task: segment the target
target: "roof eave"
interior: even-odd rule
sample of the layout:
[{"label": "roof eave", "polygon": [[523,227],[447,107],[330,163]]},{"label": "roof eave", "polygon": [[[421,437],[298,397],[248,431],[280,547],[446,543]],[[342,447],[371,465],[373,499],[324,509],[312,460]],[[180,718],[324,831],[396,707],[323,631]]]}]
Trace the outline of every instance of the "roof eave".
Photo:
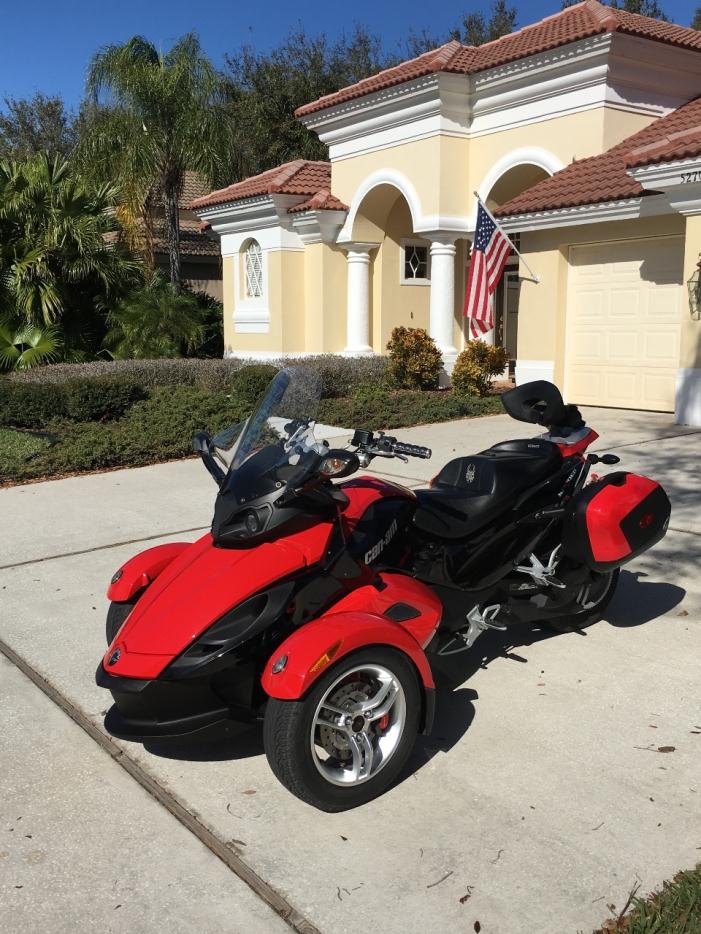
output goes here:
[{"label": "roof eave", "polygon": [[664,195],[658,192],[650,192],[641,196],[560,208],[526,212],[496,217],[500,224],[505,230],[515,232],[527,232],[597,223],[634,219],[665,214],[674,213],[673,209]]}]

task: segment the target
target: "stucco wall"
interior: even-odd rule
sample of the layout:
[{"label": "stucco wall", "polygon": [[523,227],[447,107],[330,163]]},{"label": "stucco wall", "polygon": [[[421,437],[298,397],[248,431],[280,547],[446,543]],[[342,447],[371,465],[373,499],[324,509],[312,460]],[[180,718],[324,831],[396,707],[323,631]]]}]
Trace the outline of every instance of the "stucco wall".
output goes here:
[{"label": "stucco wall", "polygon": [[357,199],[358,193],[373,177],[398,173],[407,179],[416,195],[424,221],[433,219],[469,216],[474,209],[473,191],[480,189],[503,160],[507,163],[514,153],[524,152],[520,161],[529,162],[528,151],[540,150],[550,171],[566,165],[576,158],[584,158],[604,151],[651,122],[654,118],[648,115],[628,113],[609,107],[597,107],[582,112],[544,120],[471,138],[444,135],[388,146],[382,149],[337,160],[333,164],[333,192],[351,206]]},{"label": "stucco wall", "polygon": [[[681,342],[680,367],[687,368],[701,369],[701,320],[693,318],[690,311],[687,292],[683,299],[682,306]],[[686,284],[696,270],[696,266],[701,252],[701,215],[686,216],[684,268],[684,282],[686,291]]]},{"label": "stucco wall", "polygon": [[306,245],[304,258],[305,351],[310,353],[329,352],[341,352],[346,345],[346,318],[347,262],[345,252],[336,246],[320,242]]},{"label": "stucco wall", "polygon": [[386,223],[386,236],[375,258],[374,279],[378,292],[380,313],[373,316],[373,348],[378,352],[384,352],[392,330],[397,326],[428,328],[430,286],[426,284],[401,284],[401,240],[414,239],[428,247],[428,242],[413,234],[410,211],[403,198],[399,198],[389,214]]}]

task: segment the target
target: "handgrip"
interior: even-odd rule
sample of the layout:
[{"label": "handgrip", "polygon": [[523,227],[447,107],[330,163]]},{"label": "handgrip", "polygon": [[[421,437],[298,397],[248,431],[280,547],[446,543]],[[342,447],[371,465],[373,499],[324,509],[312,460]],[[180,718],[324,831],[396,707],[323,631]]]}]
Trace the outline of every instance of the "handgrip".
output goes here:
[{"label": "handgrip", "polygon": [[396,442],[393,446],[394,453],[397,453],[425,459],[429,459],[432,455],[432,450],[426,447],[399,442]]}]

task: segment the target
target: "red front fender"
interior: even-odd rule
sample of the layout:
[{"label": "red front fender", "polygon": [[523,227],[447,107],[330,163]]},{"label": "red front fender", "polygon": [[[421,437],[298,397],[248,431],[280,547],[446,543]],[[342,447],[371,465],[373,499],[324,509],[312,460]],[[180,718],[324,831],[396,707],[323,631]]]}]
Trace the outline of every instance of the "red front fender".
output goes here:
[{"label": "red front fender", "polygon": [[108,598],[114,602],[124,602],[130,599],[136,592],[149,584],[185,549],[190,547],[190,543],[177,542],[155,546],[140,553],[127,561],[117,572],[107,591]]},{"label": "red front fender", "polygon": [[[266,664],[261,681],[263,688],[269,696],[284,700],[294,700],[303,696],[309,688],[328,666],[353,651],[371,645],[386,645],[400,650],[409,657],[417,669],[425,690],[433,692],[434,684],[431,670],[423,649],[407,630],[399,624],[374,614],[358,611],[337,613],[323,616],[305,625],[286,639]],[[273,673],[273,666],[283,655],[288,659],[279,673]]]}]

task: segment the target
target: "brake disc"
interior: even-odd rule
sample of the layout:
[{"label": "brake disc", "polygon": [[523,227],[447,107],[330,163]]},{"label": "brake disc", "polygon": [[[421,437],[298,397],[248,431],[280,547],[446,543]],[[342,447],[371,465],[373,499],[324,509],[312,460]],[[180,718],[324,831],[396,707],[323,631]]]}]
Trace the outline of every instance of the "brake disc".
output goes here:
[{"label": "brake disc", "polygon": [[[334,758],[342,760],[351,759],[350,745],[346,734],[339,728],[330,725],[319,727],[319,741],[321,746],[328,755]],[[368,698],[368,686],[362,682],[355,681],[341,685],[328,699],[329,703],[335,707],[352,713],[355,705],[365,702]]]}]

